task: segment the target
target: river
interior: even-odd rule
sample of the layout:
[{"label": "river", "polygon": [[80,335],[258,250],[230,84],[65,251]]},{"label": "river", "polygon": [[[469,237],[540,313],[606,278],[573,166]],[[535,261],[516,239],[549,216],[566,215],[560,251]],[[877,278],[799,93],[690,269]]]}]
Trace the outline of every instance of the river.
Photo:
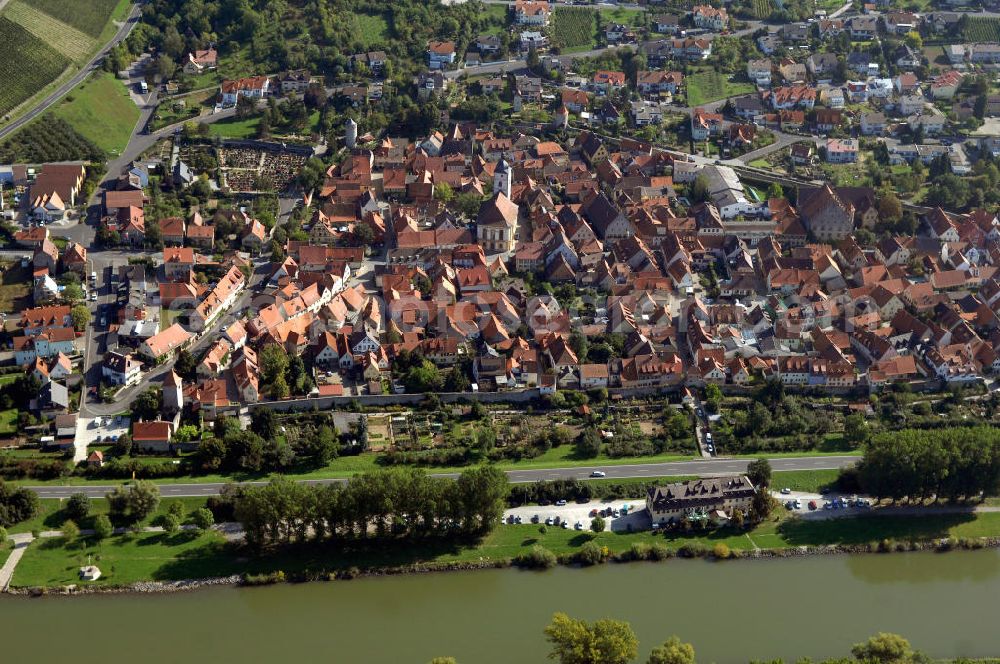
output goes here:
[{"label": "river", "polygon": [[716,563],[678,560],[532,572],[513,569],[416,575],[252,588],[217,588],[167,595],[111,595],[0,599],[0,644],[4,661],[96,663],[142,661],[148,664],[183,662],[320,662],[379,664],[425,664],[434,656],[454,655],[460,664],[544,663],[548,650],[541,631],[556,610],[591,620],[606,616],[629,620],[639,636],[642,662],[652,647],[674,633],[695,645],[699,662],[742,663],[754,658],[846,656],[851,645],[878,631],[899,632],[933,657],[1000,655],[1000,633],[996,620],[996,601],[1000,594],[1000,552],[992,550],[965,552],[813,557]]}]

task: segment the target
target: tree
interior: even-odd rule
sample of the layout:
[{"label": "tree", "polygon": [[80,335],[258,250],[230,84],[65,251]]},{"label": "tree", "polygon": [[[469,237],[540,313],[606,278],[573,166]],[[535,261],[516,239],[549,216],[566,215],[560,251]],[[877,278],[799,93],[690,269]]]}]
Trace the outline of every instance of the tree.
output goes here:
[{"label": "tree", "polygon": [[192,517],[193,524],[200,530],[209,530],[215,522],[214,514],[208,508],[199,508],[192,513]]},{"label": "tree", "polygon": [[768,199],[781,199],[785,197],[783,187],[779,183],[775,182],[770,185],[768,189],[767,194]]},{"label": "tree", "polygon": [[558,661],[562,664],[625,664],[636,657],[638,652],[638,640],[628,623],[607,619],[599,620],[590,625],[585,621],[573,619],[562,613],[556,613],[551,623],[545,629],[546,638],[553,645],[553,650],[549,657]]},{"label": "tree", "polygon": [[709,183],[707,177],[702,174],[699,174],[691,185],[688,198],[692,204],[708,201],[709,197]]},{"label": "tree", "polygon": [[106,495],[109,507],[109,514],[118,521],[127,524],[140,522],[156,511],[160,501],[160,493],[158,488],[154,483],[139,480],[135,482],[126,489],[123,485],[118,486],[110,493]]},{"label": "tree", "polygon": [[66,284],[62,292],[62,298],[69,301],[78,302],[84,298],[83,290],[79,283],[74,282]]},{"label": "tree", "polygon": [[83,331],[91,320],[91,313],[88,307],[81,304],[73,307],[71,311],[71,316],[74,329],[78,331]]},{"label": "tree", "polygon": [[912,661],[915,655],[908,640],[898,635],[891,633],[880,632],[863,643],[855,644],[852,648],[851,652],[856,659],[862,662],[878,664],[888,664],[903,663]]},{"label": "tree", "polygon": [[276,414],[272,409],[261,406],[256,406],[251,411],[251,419],[250,430],[265,439],[272,439],[278,435],[280,426]]},{"label": "tree", "polygon": [[6,528],[0,525],[0,551],[7,547],[7,540],[8,536]]},{"label": "tree", "polygon": [[591,530],[596,533],[600,533],[604,531],[606,527],[606,522],[601,516],[597,516],[592,519],[591,524]]},{"label": "tree", "polygon": [[653,649],[647,661],[647,664],[695,664],[695,654],[693,646],[689,643],[682,642],[677,636],[671,636],[667,641]]},{"label": "tree", "polygon": [[403,383],[408,393],[415,393],[436,392],[440,390],[443,382],[439,373],[435,366],[429,360],[423,359],[419,363],[412,366],[407,370],[403,377]]},{"label": "tree", "polygon": [[577,439],[575,445],[575,450],[578,457],[583,458],[595,458],[599,455],[601,447],[601,434],[593,427],[586,427],[580,434]]},{"label": "tree", "polygon": [[13,487],[0,480],[0,526],[9,527],[32,518],[39,512],[39,499],[37,494],[32,490],[22,487]]},{"label": "tree", "polygon": [[178,354],[174,366],[174,370],[181,378],[192,379],[195,377],[198,363],[191,352],[186,349],[182,349]]},{"label": "tree", "polygon": [[891,191],[887,191],[879,197],[878,206],[878,216],[883,221],[889,223],[896,223],[903,215],[903,204],[899,202],[899,197]]},{"label": "tree", "polygon": [[263,347],[258,355],[259,359],[259,366],[263,380],[266,384],[272,384],[279,376],[283,377],[288,369],[289,363],[289,359],[286,351],[282,346],[275,344],[270,344]]},{"label": "tree", "polygon": [[66,514],[69,519],[77,523],[81,523],[88,518],[91,508],[91,502],[89,497],[80,491],[71,495],[66,504],[65,509]]},{"label": "tree", "polygon": [[916,51],[922,50],[923,46],[923,41],[921,35],[916,31],[910,31],[903,37],[906,44]]},{"label": "tree", "polygon": [[765,458],[758,458],[749,463],[747,469],[747,476],[756,489],[765,491],[770,485],[772,470],[769,461]]},{"label": "tree", "polygon": [[94,525],[95,537],[99,540],[105,540],[113,534],[113,527],[109,518],[107,515],[101,514],[94,519]]},{"label": "tree", "polygon": [[279,374],[270,385],[269,393],[272,399],[279,400],[288,398],[290,394],[290,390],[284,376]]},{"label": "tree", "polygon": [[157,418],[161,410],[161,391],[155,387],[150,387],[138,395],[132,404],[131,411],[133,421],[152,420]]},{"label": "tree", "polygon": [[869,439],[870,433],[867,421],[864,416],[859,413],[854,413],[845,417],[844,424],[844,431],[845,439],[854,446],[859,446],[864,443]]},{"label": "tree", "polygon": [[80,527],[72,520],[66,520],[62,526],[62,531],[63,537],[67,543],[74,543],[80,535]]}]

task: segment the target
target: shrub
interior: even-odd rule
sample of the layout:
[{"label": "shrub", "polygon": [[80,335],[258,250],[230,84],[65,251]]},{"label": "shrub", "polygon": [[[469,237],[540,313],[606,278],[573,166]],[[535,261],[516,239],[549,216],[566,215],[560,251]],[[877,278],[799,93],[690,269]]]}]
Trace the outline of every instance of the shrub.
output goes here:
[{"label": "shrub", "polygon": [[635,542],[631,546],[627,553],[628,559],[636,561],[645,560],[649,559],[651,554],[651,547],[647,544],[639,542]]},{"label": "shrub", "polygon": [[588,541],[581,547],[580,551],[576,554],[575,558],[577,562],[583,565],[589,566],[604,563],[608,555],[607,547],[603,547],[593,541]]},{"label": "shrub", "polygon": [[520,554],[514,558],[514,564],[519,567],[534,569],[548,569],[554,567],[557,563],[557,558],[552,552],[540,545],[534,545],[528,552]]},{"label": "shrub", "polygon": [[208,530],[215,522],[215,518],[212,512],[206,508],[201,508],[192,513],[192,523],[198,528],[202,530]]},{"label": "shrub", "polygon": [[649,552],[649,560],[661,561],[673,557],[674,553],[668,546],[658,542],[652,545]]},{"label": "shrub", "polygon": [[94,519],[94,525],[95,535],[100,541],[109,537],[113,534],[113,528],[109,518],[107,515],[101,514]]},{"label": "shrub", "polygon": [[731,552],[729,547],[725,543],[719,542],[713,548],[713,556],[717,559],[723,560],[727,559],[731,556]]},{"label": "shrub", "polygon": [[77,523],[81,523],[90,515],[91,503],[90,499],[85,493],[74,493],[67,501],[65,508],[66,516]]},{"label": "shrub", "polygon": [[686,543],[678,549],[678,555],[685,558],[699,558],[704,557],[708,554],[709,550],[707,546],[699,542],[692,542],[690,543]]}]

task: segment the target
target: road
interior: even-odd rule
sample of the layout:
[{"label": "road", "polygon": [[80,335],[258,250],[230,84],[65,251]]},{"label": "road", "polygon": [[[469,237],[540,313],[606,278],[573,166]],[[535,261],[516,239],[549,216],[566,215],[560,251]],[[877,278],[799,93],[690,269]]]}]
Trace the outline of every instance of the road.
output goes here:
[{"label": "road", "polygon": [[[80,83],[96,69],[109,51],[128,36],[139,20],[141,13],[141,3],[136,3],[127,17],[113,38],[74,76],[29,111],[0,130],[0,140],[30,122],[44,112]],[[0,2],[0,6],[5,3]]]},{"label": "road", "polygon": [[[612,466],[592,466],[582,467],[507,471],[508,479],[515,484],[556,479],[588,479],[594,470],[605,471],[607,479],[649,478],[686,475],[722,475],[745,472],[749,459],[717,459],[715,460],[635,464]],[[833,470],[853,465],[861,457],[850,455],[838,456],[783,457],[769,460],[774,471],[811,470]],[[43,498],[65,499],[75,493],[81,492],[93,498],[100,498],[112,490],[115,485],[95,485],[49,486],[27,486]],[[162,498],[216,496],[227,483],[175,484],[159,484]],[[323,480],[304,480],[306,484],[345,483],[345,479],[327,479]],[[454,473],[432,474],[431,477],[453,479],[459,476]],[[252,485],[266,483],[262,481],[242,483]]]},{"label": "road", "polygon": [[[513,72],[519,72],[527,67],[526,60],[522,58],[499,62],[490,62],[475,66],[445,71],[446,79],[456,79],[464,75],[473,76]],[[656,38],[638,43],[630,43],[607,46],[586,51],[556,55],[561,62],[572,61],[581,58],[596,57],[621,48],[641,49],[644,45],[673,38],[664,34]],[[764,25],[761,21],[752,20],[746,21],[747,27],[740,30],[731,32],[729,36],[738,37],[755,32]],[[708,33],[699,36],[708,39],[714,39],[719,33]],[[503,0],[496,0],[493,4],[509,4]],[[618,5],[619,7],[628,8],[632,5]]]}]

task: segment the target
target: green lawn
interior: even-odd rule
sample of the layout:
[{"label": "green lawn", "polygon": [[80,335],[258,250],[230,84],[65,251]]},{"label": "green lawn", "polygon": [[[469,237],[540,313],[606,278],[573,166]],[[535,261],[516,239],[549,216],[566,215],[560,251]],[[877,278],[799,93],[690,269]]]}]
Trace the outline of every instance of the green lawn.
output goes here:
[{"label": "green lawn", "polygon": [[506,31],[506,27],[508,12],[508,6],[500,4],[483,5],[482,12],[485,18],[493,19],[489,27],[484,30],[484,34],[496,35],[500,35]]},{"label": "green lawn", "polygon": [[753,92],[755,88],[752,84],[743,82],[732,82],[727,80],[726,75],[716,70],[703,70],[688,77],[686,82],[688,105],[694,107],[729,97],[736,96]]},{"label": "green lawn", "polygon": [[[9,533],[22,533],[35,531],[58,530],[68,518],[63,509],[65,501],[56,499],[40,499],[40,511],[34,518],[17,524],[7,529]],[[170,498],[161,500],[157,510],[147,521],[151,521],[161,514],[165,514],[173,503],[180,503],[184,509],[184,514],[189,514],[195,510],[205,506],[205,498],[189,497],[191,498]],[[91,516],[108,513],[107,501],[100,498],[91,498]],[[82,529],[90,528],[92,524],[88,522],[78,524]]]},{"label": "green lawn", "polygon": [[63,119],[82,135],[110,154],[119,154],[127,145],[139,117],[139,109],[131,100],[124,84],[109,73],[102,72],[91,77],[68,95],[66,99],[56,107],[55,114]]},{"label": "green lawn", "polygon": [[1000,513],[977,515],[929,515],[921,517],[898,517],[876,516],[810,521],[779,515],[747,532],[724,529],[706,532],[658,534],[652,532],[595,534],[567,529],[529,525],[501,525],[479,543],[430,542],[391,547],[376,543],[354,545],[350,550],[337,550],[321,545],[306,545],[287,550],[279,550],[266,557],[248,556],[246,551],[236,551],[216,534],[195,535],[184,533],[170,535],[150,533],[116,536],[102,543],[88,541],[67,546],[60,538],[33,542],[17,568],[12,584],[17,587],[77,583],[77,569],[89,560],[101,568],[103,576],[98,585],[124,584],[144,580],[169,580],[211,577],[243,573],[257,574],[280,570],[288,573],[334,571],[350,567],[373,568],[431,562],[442,563],[508,560],[538,544],[558,555],[572,554],[588,541],[595,541],[613,553],[626,551],[634,544],[663,544],[675,550],[686,544],[698,543],[711,547],[720,543],[739,551],[800,546],[871,544],[885,539],[923,541],[945,537],[961,538],[1000,535]]},{"label": "green lawn", "polygon": [[795,491],[818,493],[824,488],[835,483],[839,475],[840,470],[809,470],[805,471],[778,471],[773,473],[771,483],[774,489],[789,488]]},{"label": "green lawn", "polygon": [[31,274],[29,270],[21,267],[19,263],[2,263],[0,267],[0,312],[11,313],[25,309],[31,306]]},{"label": "green lawn", "polygon": [[220,121],[209,125],[211,135],[223,138],[238,139],[243,139],[255,137],[257,133],[257,128],[260,120],[259,117],[254,117],[240,120],[236,119]]},{"label": "green lawn", "polygon": [[18,414],[17,409],[0,410],[0,435],[13,435],[16,431],[16,425]]}]

